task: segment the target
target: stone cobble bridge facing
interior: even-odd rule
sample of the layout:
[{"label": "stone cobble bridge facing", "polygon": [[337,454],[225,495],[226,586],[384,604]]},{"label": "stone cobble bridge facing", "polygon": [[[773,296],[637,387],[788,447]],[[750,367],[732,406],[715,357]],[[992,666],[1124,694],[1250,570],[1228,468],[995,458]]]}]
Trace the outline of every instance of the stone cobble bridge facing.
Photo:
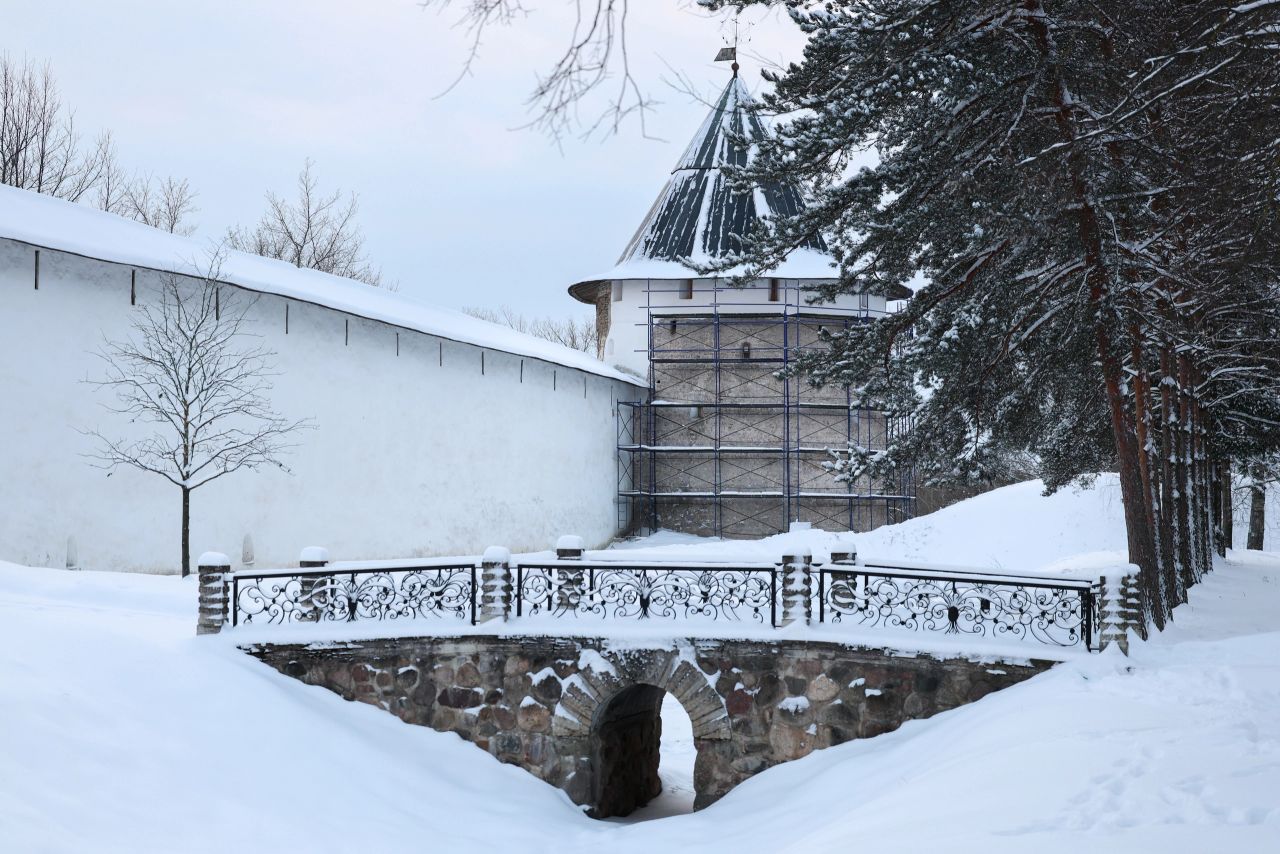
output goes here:
[{"label": "stone cobble bridge facing", "polygon": [[[751,775],[825,747],[881,734],[1020,682],[1051,666],[1064,648],[1086,652],[1109,642],[1124,643],[1134,614],[1131,580],[1111,584],[907,570],[858,562],[852,554],[836,554],[825,568],[798,554],[771,565],[690,565],[583,561],[580,546],[570,541],[554,561],[514,563],[503,550],[490,550],[483,561],[393,565],[330,564],[313,550],[298,570],[231,574],[225,558],[207,554],[201,561],[201,633],[227,632],[242,649],[286,675],[385,710],[406,722],[457,734],[501,761],[515,764],[564,791],[596,817],[625,816],[660,793],[661,705],[669,692],[690,717],[697,756],[694,771],[695,809],[705,808]],[[911,632],[949,639],[1007,639],[1019,643],[1002,654],[920,654],[893,650]],[[884,643],[842,639],[840,634],[868,626]]]}]

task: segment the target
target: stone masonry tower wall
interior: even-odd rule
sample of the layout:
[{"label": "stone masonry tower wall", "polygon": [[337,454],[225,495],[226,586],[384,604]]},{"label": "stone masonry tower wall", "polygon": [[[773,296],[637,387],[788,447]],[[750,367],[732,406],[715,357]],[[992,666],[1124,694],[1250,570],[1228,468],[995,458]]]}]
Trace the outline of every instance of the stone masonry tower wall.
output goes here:
[{"label": "stone masonry tower wall", "polygon": [[822,333],[865,321],[846,312],[800,314],[798,304],[791,311],[768,314],[652,314],[650,322],[650,401],[622,409],[628,418],[623,449],[631,457],[631,518],[643,529],[667,528],[695,534],[735,537],[759,537],[785,531],[792,521],[806,522],[821,529],[862,531],[912,516],[915,493],[908,478],[885,485],[866,478],[841,484],[822,465],[831,459],[829,450],[858,445],[879,450],[899,426],[881,412],[852,408],[846,387],[813,387],[802,377],[785,375],[801,352],[823,346]]}]

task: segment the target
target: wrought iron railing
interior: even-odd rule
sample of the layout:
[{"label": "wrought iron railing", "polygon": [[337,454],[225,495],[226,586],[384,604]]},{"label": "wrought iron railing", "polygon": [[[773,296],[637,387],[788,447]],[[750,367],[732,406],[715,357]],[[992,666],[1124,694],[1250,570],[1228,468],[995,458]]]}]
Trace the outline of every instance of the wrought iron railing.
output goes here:
[{"label": "wrought iron railing", "polygon": [[1086,581],[984,574],[964,575],[946,571],[927,572],[874,564],[834,565],[817,569],[817,621],[873,628],[886,627],[915,631],[984,638],[1027,640],[1053,646],[1093,649],[1098,621],[1098,597],[1093,583]]},{"label": "wrought iron railing", "polygon": [[552,615],[625,619],[693,619],[753,622],[777,626],[778,567],[772,564],[724,566],[684,566],[667,563],[605,563],[585,564],[576,560],[519,564],[515,567],[514,608],[516,616]]},{"label": "wrought iron railing", "polygon": [[1014,640],[1058,647],[1098,648],[1101,592],[1097,585],[1085,580],[1017,576],[869,563],[689,564],[562,559],[553,561],[510,562],[497,568],[465,562],[233,573],[229,579],[228,623],[239,625],[440,619],[476,624],[482,617],[745,622],[777,628],[797,618],[823,624],[997,640]]},{"label": "wrought iron railing", "polygon": [[257,573],[237,573],[231,577],[231,625],[315,622],[344,622],[441,617],[476,622],[476,566],[470,562],[402,567],[343,570],[328,569]]}]

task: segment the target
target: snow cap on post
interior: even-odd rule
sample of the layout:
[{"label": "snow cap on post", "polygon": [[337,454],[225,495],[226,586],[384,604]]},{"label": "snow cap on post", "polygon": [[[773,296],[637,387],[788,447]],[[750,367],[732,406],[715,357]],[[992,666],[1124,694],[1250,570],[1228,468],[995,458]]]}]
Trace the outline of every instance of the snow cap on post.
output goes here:
[{"label": "snow cap on post", "polygon": [[557,557],[561,559],[574,559],[581,558],[584,550],[584,541],[580,536],[572,535],[564,535],[557,540],[556,547]]},{"label": "snow cap on post", "polygon": [[326,548],[317,546],[307,546],[300,551],[299,562],[300,567],[321,567],[326,566],[329,562],[329,555]]},{"label": "snow cap on post", "polygon": [[502,564],[508,564],[510,561],[510,550],[504,547],[498,546],[489,546],[484,552],[482,558],[482,563],[491,565]]},{"label": "snow cap on post", "polygon": [[224,553],[209,551],[201,554],[197,560],[197,567],[202,568],[206,567],[211,568],[230,568],[230,559]]},{"label": "snow cap on post", "polygon": [[852,564],[857,562],[857,552],[856,541],[853,537],[845,535],[839,538],[831,547],[830,558],[833,563],[843,563]]}]

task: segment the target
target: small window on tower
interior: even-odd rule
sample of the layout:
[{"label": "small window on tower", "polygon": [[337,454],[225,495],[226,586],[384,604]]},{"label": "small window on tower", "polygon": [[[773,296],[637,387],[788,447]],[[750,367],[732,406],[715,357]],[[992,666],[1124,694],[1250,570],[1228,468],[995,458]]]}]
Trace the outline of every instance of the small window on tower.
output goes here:
[{"label": "small window on tower", "polygon": [[680,280],[680,298],[691,300],[693,297],[693,280],[691,279]]},{"label": "small window on tower", "polygon": [[621,302],[623,298],[623,284],[619,281],[614,281],[611,286],[612,288],[612,301],[617,302]]},{"label": "small window on tower", "polygon": [[778,278],[771,278],[769,281],[769,302],[778,302],[780,299],[780,284]]}]

